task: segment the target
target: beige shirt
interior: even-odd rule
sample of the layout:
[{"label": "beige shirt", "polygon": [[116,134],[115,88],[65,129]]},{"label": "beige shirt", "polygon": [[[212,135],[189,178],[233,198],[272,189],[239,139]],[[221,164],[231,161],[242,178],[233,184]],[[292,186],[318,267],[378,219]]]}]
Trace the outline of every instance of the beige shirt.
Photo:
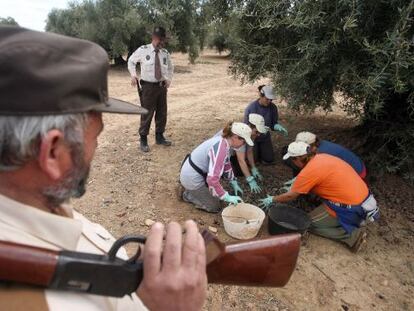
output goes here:
[{"label": "beige shirt", "polygon": [[[64,213],[70,217],[59,216],[20,203],[0,194],[0,240],[13,242],[56,250],[67,250],[102,254],[108,251],[115,240],[113,236],[101,226],[90,221],[67,205],[62,207]],[[43,290],[49,310],[69,311],[80,310],[97,311],[108,310],[148,310],[135,294],[121,298],[117,298],[71,292],[67,292],[51,290]],[[118,253],[118,257],[126,259],[128,254],[122,248]]]},{"label": "beige shirt", "polygon": [[[149,82],[157,82],[157,79],[155,77],[155,50],[152,44],[144,45],[139,48],[129,57],[128,62],[128,69],[132,77],[137,77],[136,70],[136,64],[139,63],[141,64],[141,72],[140,76],[142,80]],[[162,76],[161,81],[167,80],[171,82],[173,75],[173,66],[170,55],[166,49],[162,49],[158,52],[161,66],[161,72]]]}]

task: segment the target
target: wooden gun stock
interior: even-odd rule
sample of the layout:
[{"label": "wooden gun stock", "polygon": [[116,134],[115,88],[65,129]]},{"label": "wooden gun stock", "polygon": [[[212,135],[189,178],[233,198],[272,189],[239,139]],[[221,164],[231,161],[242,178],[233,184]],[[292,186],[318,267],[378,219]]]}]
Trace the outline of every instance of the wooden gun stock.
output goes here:
[{"label": "wooden gun stock", "polygon": [[295,268],[300,246],[300,234],[286,234],[259,240],[226,245],[223,254],[213,261],[207,266],[208,282],[233,285],[283,287],[288,281]]},{"label": "wooden gun stock", "polygon": [[[143,277],[143,262],[138,259],[140,251],[127,261],[117,258],[116,254],[120,247],[129,242],[145,243],[145,237],[139,236],[126,236],[116,241],[107,255],[103,255],[66,251],[56,251],[35,247],[0,241],[0,280],[25,284],[60,290],[70,290],[93,294],[118,297],[133,293],[138,287]],[[203,232],[207,247],[207,274],[209,283],[251,286],[265,286],[280,287],[286,284],[295,268],[300,246],[300,234],[287,234],[259,240],[243,242],[228,245],[224,245],[211,235]]]}]

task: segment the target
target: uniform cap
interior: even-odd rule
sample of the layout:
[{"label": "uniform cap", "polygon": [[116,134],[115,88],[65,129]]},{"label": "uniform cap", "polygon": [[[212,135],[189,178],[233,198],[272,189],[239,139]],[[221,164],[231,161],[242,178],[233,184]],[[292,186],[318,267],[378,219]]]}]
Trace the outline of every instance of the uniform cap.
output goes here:
[{"label": "uniform cap", "polygon": [[91,111],[132,114],[142,114],[148,112],[140,106],[120,100],[108,97],[107,75],[109,66],[108,55],[100,46],[92,42],[51,33],[34,31],[19,27],[0,26],[0,115],[54,115],[72,113],[79,113]]},{"label": "uniform cap", "polygon": [[304,131],[297,134],[296,137],[295,141],[298,142],[304,142],[310,145],[316,141],[316,135],[310,132]]},{"label": "uniform cap", "polygon": [[152,34],[160,38],[166,38],[166,32],[165,28],[157,26],[158,27],[155,27]]},{"label": "uniform cap", "polygon": [[239,122],[235,122],[232,124],[231,131],[234,135],[235,134],[244,139],[249,146],[254,146],[254,144],[251,138],[252,131],[250,127],[244,123]]},{"label": "uniform cap", "polygon": [[273,87],[269,85],[264,85],[266,86],[263,86],[260,92],[267,98],[273,100],[275,97],[273,91]]},{"label": "uniform cap", "polygon": [[248,119],[249,123],[250,123],[256,126],[256,128],[260,133],[264,134],[268,132],[269,128],[266,126],[265,125],[265,121],[262,115],[253,113],[251,113],[250,115],[249,113]]},{"label": "uniform cap", "polygon": [[296,157],[305,155],[309,153],[310,151],[310,146],[307,144],[303,142],[293,142],[289,144],[287,152],[283,157],[283,160],[286,160],[291,157]]}]

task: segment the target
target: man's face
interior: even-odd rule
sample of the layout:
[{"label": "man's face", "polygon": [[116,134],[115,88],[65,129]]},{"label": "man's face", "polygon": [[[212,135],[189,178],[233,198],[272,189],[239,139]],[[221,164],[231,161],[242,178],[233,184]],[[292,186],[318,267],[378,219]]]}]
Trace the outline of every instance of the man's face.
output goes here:
[{"label": "man's face", "polygon": [[82,196],[86,190],[86,185],[90,170],[91,163],[97,146],[97,139],[103,128],[102,115],[97,113],[90,113],[88,120],[88,125],[84,131],[83,144],[74,145],[70,146],[70,150],[72,162],[71,166],[62,179],[54,186],[46,188],[43,193],[48,199],[49,203],[53,206],[57,206],[67,201],[71,198],[77,198]]},{"label": "man's face", "polygon": [[152,42],[155,47],[160,48],[158,49],[164,48],[166,40],[164,37],[160,37],[156,35],[153,35],[152,38]]},{"label": "man's face", "polygon": [[296,166],[301,169],[305,166],[304,165],[300,159],[300,157],[294,157],[296,158],[292,158],[292,161],[295,165]]},{"label": "man's face", "polygon": [[272,99],[270,99],[264,96],[263,99],[263,104],[266,108],[268,106],[272,103]]}]

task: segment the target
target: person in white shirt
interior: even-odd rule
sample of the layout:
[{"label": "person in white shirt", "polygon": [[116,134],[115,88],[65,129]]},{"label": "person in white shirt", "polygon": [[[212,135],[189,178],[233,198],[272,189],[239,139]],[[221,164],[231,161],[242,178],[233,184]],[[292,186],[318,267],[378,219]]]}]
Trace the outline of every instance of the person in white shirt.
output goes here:
[{"label": "person in white shirt", "polygon": [[[164,134],[167,121],[167,90],[171,83],[173,75],[173,66],[170,55],[164,47],[166,36],[166,32],[164,28],[160,27],[155,27],[152,36],[152,43],[140,47],[128,58],[128,67],[131,77],[131,85],[142,89],[141,105],[148,110],[148,114],[141,116],[141,124],[139,129],[140,141],[140,147],[143,152],[149,152],[147,136],[148,136],[153,116],[155,113],[156,133],[156,143],[165,146],[170,146],[171,142],[165,139]],[[136,68],[137,63],[140,63],[141,70],[140,79],[137,77]]]}]

